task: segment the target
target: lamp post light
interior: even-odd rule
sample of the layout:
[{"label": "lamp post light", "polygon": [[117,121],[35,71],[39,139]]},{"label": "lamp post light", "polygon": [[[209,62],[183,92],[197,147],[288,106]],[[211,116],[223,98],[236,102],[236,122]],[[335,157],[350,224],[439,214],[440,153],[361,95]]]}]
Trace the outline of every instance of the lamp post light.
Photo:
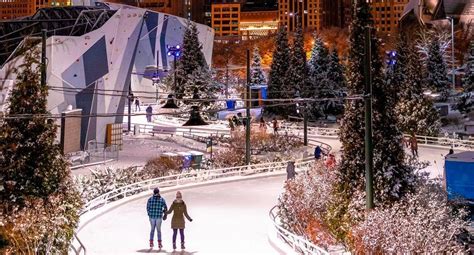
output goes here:
[{"label": "lamp post light", "polygon": [[454,18],[452,17],[445,17],[450,21],[451,25],[451,44],[452,51],[451,49],[452,57],[452,85],[453,93],[455,90],[455,82],[456,84],[455,75],[455,61],[454,50],[455,52],[454,43]]},{"label": "lamp post light", "polygon": [[[174,60],[174,70],[175,68],[174,75],[174,89],[176,89],[177,83],[177,74],[176,70],[177,66],[177,58],[180,57],[181,53],[181,49],[180,45],[172,46],[167,45],[167,55],[169,56],[173,56]],[[167,103],[161,108],[179,108],[174,102],[172,93],[171,92],[168,96],[168,100]]]}]

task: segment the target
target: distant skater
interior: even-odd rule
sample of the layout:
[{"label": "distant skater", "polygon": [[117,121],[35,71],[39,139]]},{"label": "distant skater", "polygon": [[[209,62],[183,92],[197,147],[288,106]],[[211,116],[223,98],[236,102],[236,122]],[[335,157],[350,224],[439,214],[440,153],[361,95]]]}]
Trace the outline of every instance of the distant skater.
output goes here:
[{"label": "distant skater", "polygon": [[317,146],[316,147],[314,152],[314,156],[315,160],[317,160],[321,159],[322,151],[321,147],[319,145]]},{"label": "distant skater", "polygon": [[292,161],[289,161],[286,169],[287,173],[287,180],[294,179],[296,175],[295,166],[295,161],[291,160]]},{"label": "distant skater", "polygon": [[162,239],[161,228],[162,220],[166,220],[167,205],[164,199],[160,196],[159,189],[155,188],[153,192],[153,196],[148,199],[147,206],[147,215],[148,213],[151,229],[150,233],[149,242],[150,248],[153,248],[154,244],[154,232],[156,227],[157,232],[158,244],[158,248],[161,249],[162,247]]},{"label": "distant skater", "polygon": [[185,238],[184,234],[185,222],[184,217],[185,217],[191,222],[193,221],[191,217],[188,215],[187,208],[185,203],[182,199],[182,195],[180,191],[177,191],[176,195],[176,199],[173,202],[170,208],[167,212],[169,214],[174,211],[171,222],[171,227],[173,230],[173,248],[175,251],[176,247],[176,239],[178,230],[179,230],[181,241],[181,249],[185,249]]},{"label": "distant skater", "polygon": [[152,114],[153,110],[151,106],[149,105],[146,109],[146,114],[147,122],[150,122],[148,123],[152,122]]},{"label": "distant skater", "polygon": [[140,104],[140,102],[139,97],[136,97],[135,100],[135,111],[141,111]]}]

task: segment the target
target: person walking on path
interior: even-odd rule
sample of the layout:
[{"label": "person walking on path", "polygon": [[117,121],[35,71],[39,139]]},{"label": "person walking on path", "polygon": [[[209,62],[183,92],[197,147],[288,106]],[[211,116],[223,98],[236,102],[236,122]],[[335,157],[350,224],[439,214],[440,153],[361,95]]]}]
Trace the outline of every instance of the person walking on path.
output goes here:
[{"label": "person walking on path", "polygon": [[329,154],[329,157],[326,159],[325,164],[327,168],[331,169],[335,167],[336,163],[335,155],[333,154]]},{"label": "person walking on path", "polygon": [[135,100],[135,111],[141,111],[139,97],[136,97]]},{"label": "person walking on path", "polygon": [[272,122],[274,135],[278,135],[278,130],[279,126],[278,125],[278,120],[277,122],[276,118],[273,118]]},{"label": "person walking on path", "polygon": [[410,142],[411,148],[411,152],[413,157],[418,157],[418,152],[417,139],[415,135],[412,135]]},{"label": "person walking on path", "polygon": [[185,238],[184,234],[185,222],[184,216],[185,217],[191,222],[193,221],[191,217],[188,214],[186,205],[182,198],[182,195],[180,191],[177,191],[176,195],[176,199],[173,202],[170,208],[167,212],[169,214],[174,211],[171,222],[171,227],[173,230],[173,248],[175,251],[176,247],[176,239],[178,230],[179,230],[181,241],[181,249],[185,249]]},{"label": "person walking on path", "polygon": [[146,114],[147,122],[150,122],[148,123],[152,122],[152,114],[153,110],[150,104],[146,109]]},{"label": "person walking on path", "polygon": [[153,196],[148,199],[147,206],[147,215],[148,213],[151,228],[149,241],[150,243],[150,248],[153,248],[154,244],[154,235],[155,227],[157,231],[158,246],[161,250],[162,246],[162,241],[161,228],[162,220],[166,220],[167,205],[164,199],[160,196],[159,189],[155,188],[153,192]]},{"label": "person walking on path", "polygon": [[234,122],[233,122],[232,118],[229,118],[228,120],[228,124],[231,132],[235,130]]},{"label": "person walking on path", "polygon": [[292,160],[288,162],[286,170],[287,174],[287,180],[294,179],[294,178],[296,175],[295,166],[295,162]]},{"label": "person walking on path", "polygon": [[261,117],[260,120],[259,125],[259,129],[260,127],[261,132],[265,132],[266,130],[266,125],[265,121],[263,117]]},{"label": "person walking on path", "polygon": [[319,145],[317,146],[316,147],[314,152],[314,156],[315,160],[317,160],[321,159],[322,151],[321,147]]}]

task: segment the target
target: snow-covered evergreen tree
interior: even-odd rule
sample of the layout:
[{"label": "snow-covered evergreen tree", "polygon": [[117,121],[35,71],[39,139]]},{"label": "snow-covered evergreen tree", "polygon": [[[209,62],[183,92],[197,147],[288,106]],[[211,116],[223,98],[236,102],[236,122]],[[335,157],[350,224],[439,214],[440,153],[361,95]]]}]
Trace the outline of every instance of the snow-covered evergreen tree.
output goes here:
[{"label": "snow-covered evergreen tree", "polygon": [[[307,91],[305,91],[305,97],[314,98],[322,98],[331,97],[333,90],[329,87],[331,86],[330,81],[328,78],[329,65],[330,61],[329,56],[329,50],[324,44],[321,38],[315,33],[314,41],[315,39],[311,52],[311,56],[308,63],[309,67],[309,81],[311,88]],[[315,118],[319,117],[324,115],[328,105],[328,101],[314,102],[310,107],[310,111]]]},{"label": "snow-covered evergreen tree", "polygon": [[[397,120],[394,110],[396,101],[391,90],[383,79],[382,66],[378,52],[378,41],[375,35],[375,30],[372,29],[371,49],[372,55],[372,77],[373,113],[372,117],[373,127],[374,162],[374,187],[376,204],[388,204],[399,199],[412,188],[413,174],[410,168],[404,164],[404,151],[402,145],[402,134],[397,127]],[[340,137],[343,149],[342,163],[338,170],[341,179],[341,191],[351,195],[355,190],[365,191],[364,118],[364,104],[362,100],[347,100],[344,117],[340,131]],[[364,82],[363,78],[364,68],[364,31],[366,26],[372,23],[368,4],[363,1],[358,3],[356,13],[351,28],[350,42],[348,84],[349,94],[364,94]]]},{"label": "snow-covered evergreen tree", "polygon": [[[285,27],[281,26],[278,31],[275,42],[276,47],[273,53],[273,55],[269,77],[268,86],[268,99],[276,99],[293,98],[294,96],[290,91],[294,90],[289,86],[288,71],[290,67],[291,56],[288,41],[286,29]],[[282,115],[288,114],[287,107],[283,106],[272,106],[271,104],[277,104],[277,102],[272,102],[269,107],[265,108],[265,111],[275,114]]]},{"label": "snow-covered evergreen tree", "polygon": [[306,90],[306,83],[308,74],[308,70],[306,58],[306,53],[304,49],[304,38],[302,29],[300,23],[299,23],[296,30],[294,37],[292,50],[291,63],[290,69],[288,74],[290,86],[295,90],[301,91]]},{"label": "snow-covered evergreen tree", "polygon": [[470,45],[469,56],[466,64],[466,68],[465,75],[463,79],[463,84],[464,92],[473,92],[474,90],[474,41],[473,39],[470,43]]},{"label": "snow-covered evergreen tree", "polygon": [[446,100],[449,94],[449,81],[447,75],[447,66],[442,54],[439,41],[435,37],[431,42],[428,49],[428,57],[425,64],[426,68],[425,79],[425,87],[432,90],[434,92],[440,94],[440,100]]},{"label": "snow-covered evergreen tree", "polygon": [[[176,94],[176,98],[183,99],[188,99],[193,98],[195,90],[199,91],[200,98],[211,99],[216,98],[215,94],[218,90],[217,84],[213,82],[211,72],[202,51],[202,45],[199,41],[197,28],[195,23],[190,22],[184,33],[181,56],[178,60],[174,69],[165,80],[165,84],[169,87],[173,88],[173,92]],[[205,101],[197,103],[190,100],[184,100],[183,103],[187,105],[194,104],[206,107],[211,105],[213,101]],[[176,87],[174,84],[174,72],[176,72]]]},{"label": "snow-covered evergreen tree", "polygon": [[329,62],[327,75],[328,83],[328,88],[329,88],[327,97],[334,98],[334,101],[327,101],[324,108],[326,114],[335,114],[333,115],[341,114],[343,110],[342,92],[346,89],[346,82],[345,78],[344,69],[339,60],[339,57],[335,49],[329,54]]},{"label": "snow-covered evergreen tree", "polygon": [[251,66],[251,83],[256,85],[265,84],[266,80],[265,79],[264,73],[261,66],[261,58],[258,47],[254,47],[253,54],[253,58]]},{"label": "snow-covered evergreen tree", "polygon": [[413,134],[431,136],[437,136],[440,128],[439,116],[437,110],[434,108],[432,100],[423,95],[423,90],[422,86],[423,78],[420,70],[420,58],[419,54],[413,46],[408,44],[403,38],[398,45],[399,57],[395,66],[395,80],[399,83],[392,83],[392,87],[399,87],[399,101],[396,107],[396,111],[398,118],[400,128],[404,133],[412,135]]},{"label": "snow-covered evergreen tree", "polygon": [[8,118],[4,119],[0,126],[0,254],[68,254],[73,233],[79,221],[79,211],[82,206],[79,194],[71,182],[70,171],[68,164],[55,140],[57,127],[53,120],[48,117],[47,105],[48,87],[40,84],[40,68],[38,48],[34,45],[29,45],[19,50],[23,56],[23,62],[14,72],[16,76],[16,82],[9,98]]}]

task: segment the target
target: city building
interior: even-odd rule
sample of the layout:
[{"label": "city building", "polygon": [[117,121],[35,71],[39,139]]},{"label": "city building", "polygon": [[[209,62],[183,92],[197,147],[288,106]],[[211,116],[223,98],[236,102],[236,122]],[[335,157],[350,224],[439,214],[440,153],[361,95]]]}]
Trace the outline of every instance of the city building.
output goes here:
[{"label": "city building", "polygon": [[277,31],[278,27],[278,11],[277,10],[273,11],[242,11],[240,15],[240,27],[239,29],[242,40],[255,39],[262,36],[266,36]]},{"label": "city building", "polygon": [[322,5],[323,14],[322,19],[322,27],[326,28],[333,27],[338,27],[342,28],[346,27],[350,24],[351,20],[352,10],[352,0],[323,0]]},{"label": "city building", "polygon": [[279,0],[279,20],[280,24],[286,27],[288,31],[294,31],[297,25],[297,22],[301,22],[302,26],[305,31],[318,30],[322,28],[323,22],[322,24],[323,11],[322,0]]},{"label": "city building", "polygon": [[216,40],[219,40],[223,37],[227,38],[232,37],[238,37],[239,33],[241,8],[241,3],[221,3],[219,4],[212,4],[211,9],[211,19],[212,27],[215,32]]},{"label": "city building", "polygon": [[371,12],[373,18],[374,25],[378,32],[387,35],[395,35],[398,31],[399,21],[403,13],[404,8],[408,1],[409,0],[370,0]]},{"label": "city building", "polygon": [[205,12],[206,3],[211,0],[104,0],[104,2],[116,3],[129,5],[134,6],[141,8],[147,9],[158,12],[165,13],[189,19],[195,22],[203,24],[206,22],[205,18],[206,10]]},{"label": "city building", "polygon": [[11,19],[33,15],[39,8],[50,7],[68,6],[72,5],[72,0],[0,0],[0,19]]}]

